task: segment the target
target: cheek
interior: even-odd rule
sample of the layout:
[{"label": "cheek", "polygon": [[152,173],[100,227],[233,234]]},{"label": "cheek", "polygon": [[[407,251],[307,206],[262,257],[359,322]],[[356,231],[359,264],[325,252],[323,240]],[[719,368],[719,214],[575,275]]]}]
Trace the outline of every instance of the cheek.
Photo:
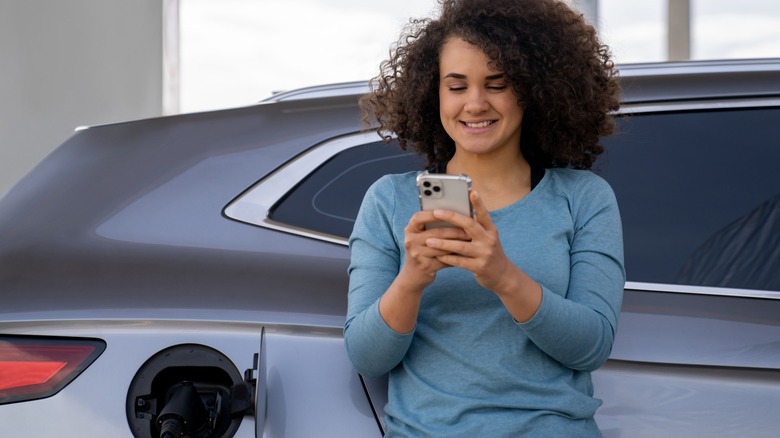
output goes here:
[{"label": "cheek", "polygon": [[446,126],[451,116],[448,108],[445,104],[444,102],[440,102],[439,109],[440,120],[442,124]]},{"label": "cheek", "polygon": [[459,135],[458,134],[457,127],[458,122],[456,117],[444,107],[440,107],[440,119],[441,125],[444,130],[450,138],[454,140],[455,136]]},{"label": "cheek", "polygon": [[517,105],[516,100],[511,102],[506,102],[503,106],[503,110],[504,114],[511,118],[522,122],[523,117],[524,113],[523,109]]},{"label": "cheek", "polygon": [[440,113],[440,120],[441,124],[448,136],[452,137],[454,134],[454,124],[456,123],[453,118],[445,114],[443,110]]},{"label": "cheek", "polygon": [[441,94],[440,93],[439,100],[439,110],[442,121],[444,120],[448,111],[448,105],[447,99],[441,96]]},{"label": "cheek", "polygon": [[454,99],[448,98],[439,98],[439,110],[441,119],[443,123],[446,123],[457,117],[459,113],[459,107],[457,103]]}]

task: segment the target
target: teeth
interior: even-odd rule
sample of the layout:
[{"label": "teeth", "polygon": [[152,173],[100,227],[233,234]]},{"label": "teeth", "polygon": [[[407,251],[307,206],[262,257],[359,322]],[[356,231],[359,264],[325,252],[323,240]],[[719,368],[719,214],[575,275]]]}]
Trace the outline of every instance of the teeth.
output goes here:
[{"label": "teeth", "polygon": [[483,128],[488,126],[493,122],[489,121],[482,121],[484,122],[474,123],[466,123],[466,127],[467,126],[471,128]]}]

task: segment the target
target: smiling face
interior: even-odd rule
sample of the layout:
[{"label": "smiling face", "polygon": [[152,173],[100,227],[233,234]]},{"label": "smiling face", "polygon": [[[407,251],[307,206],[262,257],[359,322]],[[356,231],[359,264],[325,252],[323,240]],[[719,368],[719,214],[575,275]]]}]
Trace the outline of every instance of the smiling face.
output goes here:
[{"label": "smiling face", "polygon": [[441,121],[445,130],[455,143],[456,153],[460,158],[473,157],[499,157],[503,159],[520,155],[519,147],[523,110],[519,105],[517,96],[502,72],[492,69],[489,65],[490,60],[479,47],[472,45],[457,37],[447,39],[441,50],[439,65],[440,76],[439,95]]}]

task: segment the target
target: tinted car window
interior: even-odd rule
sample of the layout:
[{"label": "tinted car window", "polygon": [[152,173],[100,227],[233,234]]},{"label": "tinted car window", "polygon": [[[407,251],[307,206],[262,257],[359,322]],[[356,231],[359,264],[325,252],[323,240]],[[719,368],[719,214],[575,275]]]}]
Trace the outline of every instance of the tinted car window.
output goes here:
[{"label": "tinted car window", "polygon": [[[780,108],[750,109],[638,114],[619,121],[618,133],[605,140],[606,151],[595,164],[594,171],[609,181],[617,196],[624,225],[626,269],[629,281],[769,290],[780,290],[780,177],[777,168],[780,155]],[[269,214],[273,220],[342,237],[349,236],[363,196],[369,185],[382,175],[422,168],[422,160],[415,155],[400,151],[396,145],[377,142],[344,150],[322,165],[276,205]]]},{"label": "tinted car window", "polygon": [[386,143],[379,141],[347,149],[337,154],[327,161],[302,181],[270,210],[269,217],[273,220],[299,227],[337,236],[349,237],[363,197],[370,185],[383,175],[393,173],[400,173],[423,168],[423,160],[417,154],[401,151],[397,142]]},{"label": "tinted car window", "polygon": [[780,290],[780,174],[777,170],[780,154],[780,108],[638,115],[623,121],[618,134],[603,142],[608,152],[599,159],[595,170],[608,180],[616,192],[624,225],[628,281],[682,284],[770,290]]}]

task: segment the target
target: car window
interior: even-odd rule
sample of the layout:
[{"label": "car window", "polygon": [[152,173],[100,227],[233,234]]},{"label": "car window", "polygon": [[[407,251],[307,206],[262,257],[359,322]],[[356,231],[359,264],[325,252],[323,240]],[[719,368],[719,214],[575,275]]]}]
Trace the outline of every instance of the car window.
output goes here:
[{"label": "car window", "polygon": [[[627,279],[634,282],[693,285],[780,291],[780,179],[777,165],[780,159],[780,108],[762,108],[638,114],[619,120],[618,132],[604,141],[606,151],[594,164],[594,171],[609,181],[617,196],[623,222]],[[323,164],[300,183],[271,209],[270,216],[274,221],[345,238],[349,236],[363,196],[370,184],[386,173],[399,173],[422,168],[422,160],[413,154],[399,150],[397,143],[374,142],[342,151]]]},{"label": "car window", "polygon": [[272,220],[307,229],[345,238],[350,235],[363,197],[370,185],[384,174],[400,173],[423,168],[424,163],[421,157],[414,153],[401,151],[397,142],[386,143],[378,141],[347,149],[335,155],[303,180],[290,192],[270,209],[269,216]]},{"label": "car window", "polygon": [[777,169],[780,151],[780,108],[753,109],[666,113],[637,115],[622,121],[618,133],[604,142],[607,152],[599,158],[595,170],[608,180],[616,193],[624,226],[625,258],[628,281],[768,290],[780,290],[780,173]]}]

